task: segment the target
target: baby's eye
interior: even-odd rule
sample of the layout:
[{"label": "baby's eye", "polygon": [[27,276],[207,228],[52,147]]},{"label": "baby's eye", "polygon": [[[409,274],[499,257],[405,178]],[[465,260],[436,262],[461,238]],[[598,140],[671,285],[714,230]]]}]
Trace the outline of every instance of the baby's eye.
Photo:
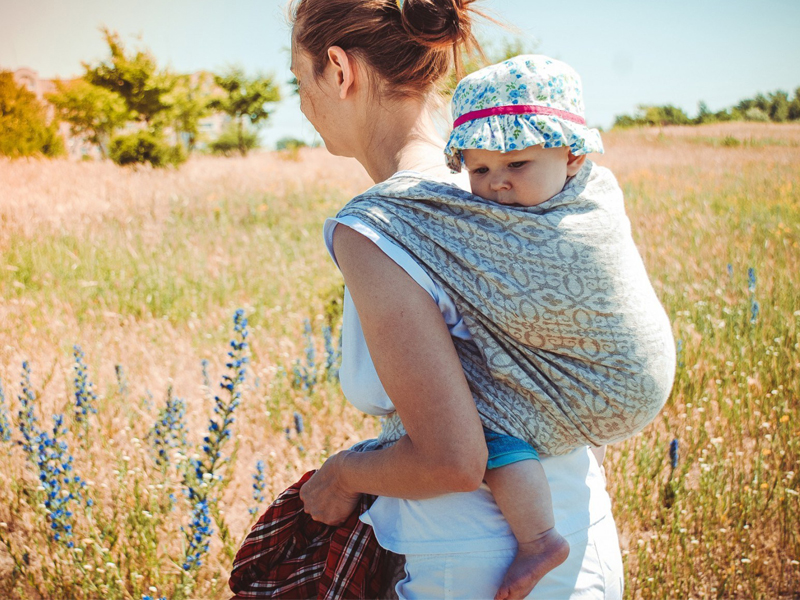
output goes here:
[{"label": "baby's eye", "polygon": [[509,168],[515,169],[520,168],[527,164],[529,162],[527,161],[516,161],[508,164]]},{"label": "baby's eye", "polygon": [[470,171],[475,174],[484,174],[488,173],[488,168],[486,167],[481,167],[473,169]]}]

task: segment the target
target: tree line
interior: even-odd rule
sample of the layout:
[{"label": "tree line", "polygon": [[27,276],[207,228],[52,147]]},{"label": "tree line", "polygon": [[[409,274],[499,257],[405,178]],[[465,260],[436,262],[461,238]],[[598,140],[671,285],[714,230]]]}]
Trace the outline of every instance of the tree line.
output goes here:
[{"label": "tree line", "polygon": [[101,30],[111,54],[106,60],[93,64],[83,63],[84,74],[78,79],[55,82],[56,91],[45,95],[53,113],[28,90],[14,81],[13,73],[0,70],[0,155],[15,157],[32,155],[59,156],[65,153],[64,141],[58,133],[59,120],[68,123],[71,133],[97,148],[102,157],[108,157],[118,164],[149,163],[155,166],[177,165],[199,146],[201,120],[215,112],[227,115],[227,124],[220,135],[208,145],[213,153],[245,155],[258,144],[257,131],[269,118],[271,105],[280,99],[280,90],[271,77],[257,75],[249,78],[240,67],[231,67],[219,74],[204,72],[193,75],[175,73],[159,68],[152,54],[146,49],[127,51],[117,33],[105,28]]},{"label": "tree line", "polygon": [[697,117],[691,118],[681,109],[671,105],[639,105],[634,115],[620,115],[616,117],[613,126],[622,128],[640,126],[693,125],[732,121],[777,122],[800,121],[800,87],[798,87],[791,98],[787,92],[780,90],[766,94],[758,94],[752,98],[743,100],[734,106],[716,112],[710,111],[705,103],[701,101],[698,106]]}]

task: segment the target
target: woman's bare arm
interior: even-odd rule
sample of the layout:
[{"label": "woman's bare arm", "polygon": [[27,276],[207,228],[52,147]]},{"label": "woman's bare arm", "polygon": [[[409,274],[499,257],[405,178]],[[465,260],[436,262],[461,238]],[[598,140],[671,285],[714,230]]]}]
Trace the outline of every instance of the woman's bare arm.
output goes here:
[{"label": "woman's bare arm", "polygon": [[348,452],[336,454],[304,487],[307,512],[324,517],[325,497],[351,497],[360,493],[417,499],[453,492],[474,490],[480,485],[486,464],[487,451],[479,417],[460,362],[441,312],[431,297],[401,268],[369,240],[346,226],[340,226],[334,232],[334,248],[339,265],[357,310],[371,357],[381,381],[405,426],[407,435],[392,447],[381,451],[358,453]]}]

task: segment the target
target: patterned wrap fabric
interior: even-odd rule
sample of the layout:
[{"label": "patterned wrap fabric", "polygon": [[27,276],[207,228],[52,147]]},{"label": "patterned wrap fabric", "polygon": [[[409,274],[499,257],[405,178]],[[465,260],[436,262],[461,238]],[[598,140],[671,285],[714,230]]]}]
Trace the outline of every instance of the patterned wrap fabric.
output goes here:
[{"label": "patterned wrap fabric", "polygon": [[[498,205],[449,185],[404,172],[352,199],[337,216],[356,216],[407,251],[454,300],[474,340],[453,339],[484,425],[494,431],[522,438],[544,455],[564,454],[579,446],[609,444],[632,436],[655,418],[669,396],[675,371],[675,348],[669,320],[655,293],[633,241],[621,191],[611,172],[588,161],[557,196],[534,207]],[[386,418],[379,442],[389,444],[406,433],[396,412]]]}]

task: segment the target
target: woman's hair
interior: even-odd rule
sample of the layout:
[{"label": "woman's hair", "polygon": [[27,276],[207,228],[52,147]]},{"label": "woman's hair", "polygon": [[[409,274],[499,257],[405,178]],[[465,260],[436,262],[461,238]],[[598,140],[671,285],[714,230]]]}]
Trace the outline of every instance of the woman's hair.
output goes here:
[{"label": "woman's hair", "polygon": [[472,31],[472,14],[480,14],[469,7],[476,0],[293,0],[290,10],[295,43],[312,56],[316,76],[325,69],[328,47],[338,46],[357,55],[368,63],[384,83],[388,92],[404,95],[424,95],[454,67],[460,78],[462,50],[480,50]]}]

